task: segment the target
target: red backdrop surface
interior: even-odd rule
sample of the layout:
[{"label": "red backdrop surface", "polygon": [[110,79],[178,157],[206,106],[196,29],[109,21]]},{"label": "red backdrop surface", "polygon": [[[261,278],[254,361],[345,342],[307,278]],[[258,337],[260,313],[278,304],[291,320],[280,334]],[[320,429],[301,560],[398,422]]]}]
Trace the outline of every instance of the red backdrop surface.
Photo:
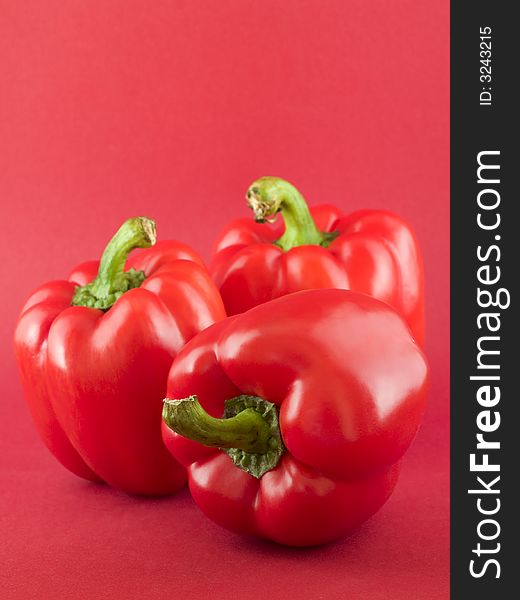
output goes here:
[{"label": "red backdrop surface", "polygon": [[[433,599],[448,598],[449,570],[449,300],[449,6],[447,1],[287,0],[155,1],[0,1],[0,197],[4,227],[0,237],[2,305],[0,360],[2,399],[0,405],[0,597],[5,598],[239,598],[243,595],[274,598]],[[389,208],[413,222],[424,251],[427,279],[427,350],[433,373],[428,412],[423,427],[405,460],[400,483],[388,504],[348,539],[317,549],[296,550],[238,537],[215,526],[199,513],[185,490],[175,497],[154,500],[128,497],[104,486],[85,483],[62,469],[38,440],[23,400],[12,356],[12,333],[18,310],[30,290],[44,280],[63,277],[75,263],[96,256],[122,219],[143,213],[157,219],[159,236],[190,242],[208,259],[213,236],[232,217],[249,215],[242,198],[249,182],[263,174],[281,175],[297,184],[311,203],[335,202],[347,211],[367,206]]]}]

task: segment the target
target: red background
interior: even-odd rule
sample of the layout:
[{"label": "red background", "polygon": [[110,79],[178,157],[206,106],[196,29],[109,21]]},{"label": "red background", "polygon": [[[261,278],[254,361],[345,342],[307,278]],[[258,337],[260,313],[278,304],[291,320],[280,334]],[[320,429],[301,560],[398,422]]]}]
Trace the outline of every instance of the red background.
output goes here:
[{"label": "red background", "polygon": [[[247,597],[284,598],[425,599],[448,598],[449,507],[448,492],[449,274],[448,270],[449,98],[449,6],[447,1],[274,0],[38,1],[0,1],[0,200],[4,217],[0,245],[2,259],[1,380],[0,594],[1,598],[230,598]],[[428,353],[434,377],[424,426],[406,458],[400,484],[387,506],[348,539],[319,549],[295,550],[243,539],[220,529],[198,513],[186,490],[176,497],[155,500],[127,497],[104,486],[85,483],[59,467],[37,438],[21,395],[12,357],[11,338],[17,312],[30,290],[42,281],[66,275],[74,263],[96,256],[123,219],[142,213],[157,218],[159,235],[189,241],[208,259],[213,235],[232,217],[249,215],[242,198],[250,181],[263,174],[281,175],[297,184],[310,202],[334,201],[347,211],[365,206],[390,208],[413,222],[424,251],[427,276]]]}]

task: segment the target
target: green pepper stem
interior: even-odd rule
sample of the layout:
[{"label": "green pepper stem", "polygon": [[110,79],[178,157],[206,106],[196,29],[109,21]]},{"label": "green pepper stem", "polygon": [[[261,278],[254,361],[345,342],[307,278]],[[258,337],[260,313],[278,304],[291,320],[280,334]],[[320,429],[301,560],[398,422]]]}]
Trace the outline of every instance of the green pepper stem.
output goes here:
[{"label": "green pepper stem", "polygon": [[72,301],[72,305],[79,306],[87,306],[107,311],[121,295],[130,289],[140,286],[145,277],[143,272],[133,270],[125,271],[125,264],[129,254],[134,248],[148,248],[156,243],[156,227],[154,221],[146,217],[135,217],[127,220],[119,229],[104,250],[101,260],[97,276],[91,283],[76,288]]},{"label": "green pepper stem", "polygon": [[262,177],[254,182],[249,188],[246,195],[246,199],[255,216],[256,222],[264,222],[270,218],[274,218],[279,211],[285,223],[285,233],[274,243],[285,251],[297,246],[306,245],[320,245],[326,247],[336,237],[336,233],[321,232],[316,226],[306,203],[300,192],[290,183],[280,178],[274,177]]},{"label": "green pepper stem", "polygon": [[209,447],[226,448],[235,448],[251,453],[267,453],[269,449],[269,441],[271,434],[269,425],[259,412],[250,407],[230,418],[220,419],[210,416],[204,409],[195,395],[184,399],[178,400],[165,399],[163,409],[163,420],[169,428],[181,435]]}]

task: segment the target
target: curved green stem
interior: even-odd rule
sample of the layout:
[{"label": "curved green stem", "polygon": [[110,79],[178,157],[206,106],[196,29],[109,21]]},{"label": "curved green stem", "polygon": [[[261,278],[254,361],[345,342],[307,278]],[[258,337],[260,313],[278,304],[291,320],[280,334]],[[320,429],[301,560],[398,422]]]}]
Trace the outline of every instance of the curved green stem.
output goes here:
[{"label": "curved green stem", "polygon": [[168,427],[183,436],[209,447],[228,448],[236,448],[255,453],[266,453],[269,447],[268,442],[270,435],[269,426],[261,415],[251,407],[233,417],[225,419],[218,419],[211,416],[205,411],[195,395],[185,399],[179,400],[164,399],[163,418]]},{"label": "curved green stem", "polygon": [[333,239],[337,236],[336,232],[329,233],[320,231],[316,226],[313,220],[308,207],[301,193],[290,183],[280,178],[274,177],[262,177],[254,182],[249,188],[246,195],[247,202],[254,213],[256,222],[264,222],[270,218],[274,218],[279,211],[282,215],[285,225],[285,233],[274,243],[286,251],[296,246],[307,245],[318,245],[327,247]]},{"label": "curved green stem", "polygon": [[156,227],[154,221],[146,217],[137,217],[126,220],[105,248],[101,260],[97,276],[92,282],[84,286],[77,286],[72,301],[73,306],[85,306],[104,310],[108,310],[122,294],[129,290],[140,286],[145,278],[144,272],[131,269],[125,272],[125,263],[130,252],[136,248],[148,248],[156,243]]},{"label": "curved green stem", "polygon": [[220,419],[213,417],[206,412],[195,395],[181,400],[164,399],[163,420],[168,427],[180,435],[203,445],[222,449],[229,455],[235,465],[258,478],[276,466],[284,451],[279,428],[276,405],[257,397],[243,395],[226,401],[225,406],[224,418]]}]

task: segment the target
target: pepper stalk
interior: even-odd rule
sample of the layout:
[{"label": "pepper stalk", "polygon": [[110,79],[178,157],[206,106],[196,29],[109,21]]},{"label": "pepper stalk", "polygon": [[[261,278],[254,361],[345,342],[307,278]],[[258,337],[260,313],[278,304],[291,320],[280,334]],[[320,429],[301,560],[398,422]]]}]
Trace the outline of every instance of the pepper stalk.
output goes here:
[{"label": "pepper stalk", "polygon": [[246,195],[246,200],[249,206],[253,210],[256,221],[261,223],[275,219],[277,214],[281,213],[285,226],[285,233],[273,243],[286,251],[294,247],[304,245],[318,245],[326,247],[338,236],[338,232],[323,232],[318,229],[313,219],[306,202],[301,193],[290,183],[280,178],[267,176],[256,180],[249,188]]},{"label": "pepper stalk", "polygon": [[139,287],[143,283],[145,276],[144,272],[133,269],[125,270],[125,263],[131,251],[136,248],[147,248],[153,246],[156,241],[156,225],[154,221],[146,217],[137,217],[126,220],[105,248],[101,259],[97,277],[87,285],[76,287],[71,304],[75,306],[84,306],[107,311],[123,293],[131,289]]},{"label": "pepper stalk", "polygon": [[259,478],[277,465],[285,450],[282,440],[278,422],[278,413],[275,405],[259,397],[243,395],[227,400],[225,404],[224,417],[220,419],[213,417],[206,412],[195,395],[180,400],[164,399],[163,420],[168,427],[180,435],[209,447],[218,447],[228,454],[236,466],[257,478]]}]

